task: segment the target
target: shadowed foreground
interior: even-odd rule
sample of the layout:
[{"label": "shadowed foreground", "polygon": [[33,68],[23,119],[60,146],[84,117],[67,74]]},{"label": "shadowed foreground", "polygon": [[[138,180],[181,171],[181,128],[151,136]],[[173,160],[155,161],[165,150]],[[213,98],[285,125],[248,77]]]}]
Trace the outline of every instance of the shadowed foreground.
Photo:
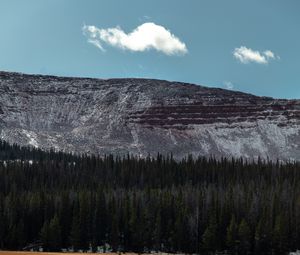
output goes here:
[{"label": "shadowed foreground", "polygon": [[[0,255],[48,255],[46,254],[55,255],[76,255],[80,254],[77,252],[76,254],[75,252],[73,253],[67,252],[69,253],[51,252],[36,252],[18,251],[0,251]],[[99,255],[117,255],[120,253],[96,253]],[[137,253],[135,253],[122,253],[122,255],[133,255]]]}]

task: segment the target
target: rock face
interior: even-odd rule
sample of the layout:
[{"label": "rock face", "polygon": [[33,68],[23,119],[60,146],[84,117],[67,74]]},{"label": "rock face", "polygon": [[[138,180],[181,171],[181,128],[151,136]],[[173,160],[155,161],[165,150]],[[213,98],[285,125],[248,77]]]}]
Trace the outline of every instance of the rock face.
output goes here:
[{"label": "rock face", "polygon": [[102,155],[111,153],[118,154],[130,153],[142,156],[155,155],[159,152],[165,154],[172,153],[177,158],[182,158],[188,154],[209,156],[210,155],[231,157],[264,158],[288,160],[300,160],[300,100],[282,100],[256,96],[243,93],[214,88],[210,88],[189,84],[146,79],[110,79],[106,80],[83,78],[67,78],[50,76],[28,75],[16,73],[0,72],[0,137],[5,140],[23,145],[31,145],[45,149],[54,148],[66,151],[98,153]]}]

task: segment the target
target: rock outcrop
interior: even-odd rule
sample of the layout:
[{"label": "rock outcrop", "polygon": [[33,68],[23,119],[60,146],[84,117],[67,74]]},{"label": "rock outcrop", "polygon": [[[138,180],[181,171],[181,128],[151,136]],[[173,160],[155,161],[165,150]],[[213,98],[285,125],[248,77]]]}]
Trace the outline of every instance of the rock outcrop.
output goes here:
[{"label": "rock outcrop", "polygon": [[30,145],[46,149],[53,148],[66,151],[106,154],[112,153],[121,155],[128,153],[142,156],[171,153],[177,158],[182,158],[188,154],[208,156],[225,157],[265,158],[287,160],[300,160],[300,100],[287,100],[259,97],[244,93],[183,83],[146,79],[109,79],[71,78],[0,72],[0,137],[5,140],[23,145]]}]

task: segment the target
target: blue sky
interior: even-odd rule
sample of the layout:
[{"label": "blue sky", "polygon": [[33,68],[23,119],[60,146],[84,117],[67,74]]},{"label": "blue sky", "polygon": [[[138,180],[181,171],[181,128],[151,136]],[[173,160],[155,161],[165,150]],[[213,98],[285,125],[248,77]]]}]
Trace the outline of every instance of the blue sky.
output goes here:
[{"label": "blue sky", "polygon": [[123,77],[142,77],[181,81],[216,87],[229,88],[259,95],[287,98],[300,98],[300,0],[192,0],[186,1],[180,0],[125,0],[13,0],[0,0],[0,70],[15,71],[30,73],[106,78]]}]

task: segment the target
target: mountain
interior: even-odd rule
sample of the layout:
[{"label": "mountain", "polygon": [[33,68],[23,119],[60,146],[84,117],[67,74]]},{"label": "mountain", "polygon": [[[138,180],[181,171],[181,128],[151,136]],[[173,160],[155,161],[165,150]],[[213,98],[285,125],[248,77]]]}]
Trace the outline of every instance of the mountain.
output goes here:
[{"label": "mountain", "polygon": [[183,83],[148,79],[107,79],[73,78],[22,74],[18,73],[0,72],[0,138],[12,143],[23,145],[31,145],[45,149],[53,148],[66,151],[106,154],[123,154],[130,153],[142,156],[173,153],[174,157],[181,158],[188,154],[208,156],[212,155],[217,156],[255,158],[259,157],[286,160],[300,160],[300,100],[289,100],[260,97],[244,93]]}]

